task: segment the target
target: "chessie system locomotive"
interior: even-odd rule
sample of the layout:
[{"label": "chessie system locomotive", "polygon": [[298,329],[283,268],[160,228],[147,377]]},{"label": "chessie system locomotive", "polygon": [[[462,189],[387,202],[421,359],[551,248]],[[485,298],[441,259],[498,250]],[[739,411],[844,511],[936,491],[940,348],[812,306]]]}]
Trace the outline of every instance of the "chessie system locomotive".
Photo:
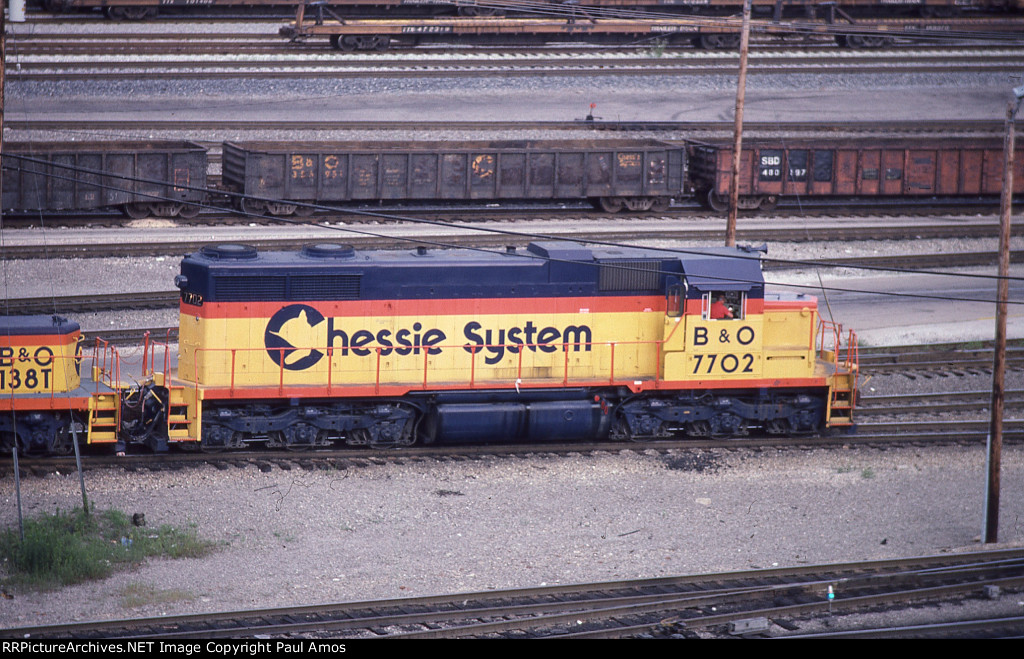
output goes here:
[{"label": "chessie system locomotive", "polygon": [[74,440],[164,450],[173,445],[219,451],[255,443],[298,450],[335,443],[381,447],[424,443],[655,439],[674,436],[735,437],[751,433],[809,434],[852,425],[858,375],[855,338],[819,317],[815,297],[766,293],[757,250],[724,248],[664,251],[633,248],[593,248],[574,243],[544,242],[501,252],[458,250],[358,251],[336,244],[311,245],[298,252],[265,252],[243,245],[209,246],[183,259],[176,283],[181,292],[178,351],[148,343],[138,384],[124,385],[116,353],[109,347],[86,357],[77,347],[78,325],[58,318],[3,319],[0,353],[5,389],[0,400],[2,438],[33,452],[68,452]]}]

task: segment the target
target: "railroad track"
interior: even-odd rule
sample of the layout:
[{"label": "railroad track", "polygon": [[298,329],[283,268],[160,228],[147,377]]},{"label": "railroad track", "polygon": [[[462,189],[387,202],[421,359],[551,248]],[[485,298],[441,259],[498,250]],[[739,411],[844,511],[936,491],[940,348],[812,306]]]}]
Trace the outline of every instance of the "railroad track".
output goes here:
[{"label": "railroad track", "polygon": [[[357,471],[371,466],[436,461],[514,460],[539,456],[558,457],[632,451],[660,455],[669,468],[687,469],[719,451],[752,451],[805,450],[866,447],[887,449],[904,446],[985,446],[990,424],[986,416],[990,392],[980,392],[864,397],[856,415],[857,426],[849,433],[838,429],[820,436],[662,439],[646,441],[552,442],[537,444],[496,444],[418,445],[396,449],[389,447],[334,447],[296,451],[264,450],[258,445],[234,451],[195,452],[174,450],[164,454],[112,455],[107,446],[89,448],[84,465],[85,470],[181,470],[209,464],[221,469],[254,467],[262,472],[318,470]],[[77,468],[73,457],[23,457],[20,461],[21,474],[45,477],[55,472],[69,473]],[[1003,425],[1003,440],[1006,445],[1024,443],[1024,419],[1007,417]],[[1024,392],[1013,390],[1007,393],[1006,408],[1011,415],[1024,408]],[[0,477],[5,477],[10,466],[9,455],[0,453]],[[920,421],[906,420],[908,414],[926,417]],[[153,335],[161,340],[167,333],[153,330]]]},{"label": "railroad track", "polygon": [[[456,205],[402,204],[367,206],[322,206],[312,214],[321,222],[342,221],[350,223],[388,221],[422,221],[429,220],[449,222],[496,220],[500,221],[519,220],[524,217],[557,218],[572,216],[607,220],[611,217],[586,202],[521,203]],[[895,214],[923,217],[951,214],[966,215],[985,215],[994,212],[996,202],[990,199],[970,198],[963,199],[903,198],[899,200],[866,198],[856,199],[818,197],[806,199],[785,198],[774,211],[741,212],[744,217],[756,218],[784,214],[790,218],[891,216]],[[4,227],[10,229],[52,226],[129,226],[136,220],[115,209],[46,214],[30,212],[10,213],[4,217]],[[211,206],[194,218],[153,218],[172,222],[178,226],[195,226],[255,224],[308,224],[310,220],[294,217],[253,214]],[[707,209],[692,199],[679,199],[667,210],[631,216],[620,213],[613,217],[617,220],[663,218],[686,219],[719,219],[724,214]],[[984,236],[983,223],[964,224],[959,237]],[[908,230],[891,226],[879,228],[883,235],[899,236]],[[844,227],[832,227],[833,239]],[[215,195],[219,189],[214,183],[208,189]],[[219,175],[208,174],[208,180],[219,179]],[[212,159],[219,165],[219,155]]]},{"label": "railroad track", "polygon": [[[587,58],[606,60],[646,58],[645,50],[664,59],[683,59],[701,61],[736,60],[737,54],[731,50],[711,51],[698,50],[687,46],[663,48],[658,43],[639,43],[635,45],[598,45],[576,44],[524,45],[517,47],[476,45],[472,46],[447,45],[423,46],[414,53],[325,51],[322,45],[284,41],[277,32],[281,22],[253,23],[249,31],[239,32],[239,25],[223,22],[225,30],[191,24],[169,24],[172,30],[142,31],[130,24],[94,24],[85,29],[80,25],[55,30],[53,26],[38,26],[31,32],[15,28],[8,44],[14,57],[97,57],[113,55],[153,56],[226,56],[230,55],[269,56],[318,54],[323,59],[352,62],[393,62],[542,60]],[[870,63],[910,56],[916,60],[972,63],[979,60],[998,63],[1008,58],[1020,58],[1021,52],[1013,45],[980,43],[951,47],[926,44],[907,44],[903,46],[868,50],[842,50],[831,40],[812,45],[785,45],[773,40],[756,38],[751,40],[754,60],[811,61],[817,58],[831,57],[854,63]]]},{"label": "railroad track", "polygon": [[[6,629],[0,633],[5,638],[119,638],[176,639],[246,637],[417,638],[581,638],[677,637],[708,638],[733,635],[784,636],[795,634],[817,616],[858,611],[865,608],[897,608],[915,604],[986,597],[991,588],[1018,589],[1024,586],[1024,550],[1014,549],[876,561],[533,588],[207,614],[93,622]],[[1002,634],[1019,634],[1024,627],[1019,621],[1006,627]]]},{"label": "railroad track", "polygon": [[[898,416],[908,414],[936,415],[949,413],[956,414],[969,414],[988,411],[991,404],[992,391],[960,392],[861,396],[858,400],[857,415],[859,419],[883,416]],[[1007,409],[1020,409],[1024,404],[1024,390],[1004,391],[1004,399]],[[1017,361],[1018,368],[1024,361]]]},{"label": "railroad track", "polygon": [[[312,241],[343,242],[359,249],[407,248],[412,244],[487,248],[521,245],[536,239],[563,239],[613,242],[647,240],[673,240],[682,243],[721,238],[721,219],[699,224],[688,220],[617,217],[611,224],[605,215],[595,223],[574,222],[542,224],[540,230],[511,229],[489,220],[509,220],[507,212],[499,214],[492,209],[476,209],[471,223],[444,221],[432,212],[415,220],[413,213],[373,211],[360,215],[348,214],[305,221],[264,218],[269,223],[282,223],[303,231],[277,237],[261,237],[258,232],[219,228],[202,237],[183,240],[169,238],[156,241],[120,242],[108,232],[98,232],[95,239],[61,242],[50,232],[8,232],[0,249],[0,259],[83,258],[184,255],[212,242],[244,242],[260,249],[296,249]],[[849,240],[907,240],[969,238],[995,238],[999,229],[997,220],[959,219],[948,222],[908,222],[862,221],[810,227],[801,222],[758,221],[753,217],[736,231],[740,242],[803,242]],[[879,266],[892,265],[892,258],[919,268],[933,268],[991,264],[992,253],[960,253],[956,254],[921,254],[895,257],[864,257],[861,263]],[[44,226],[61,226],[63,221],[50,218]],[[450,212],[439,215],[457,219],[461,213]],[[417,224],[416,236],[409,237],[409,227]],[[92,215],[86,222],[107,223]],[[1012,229],[1015,235],[1024,234],[1024,226]],[[769,258],[765,268],[778,266]]]},{"label": "railroad track", "polygon": [[[12,81],[68,80],[79,79],[149,79],[156,75],[167,78],[212,79],[248,76],[263,79],[316,79],[328,75],[335,79],[388,77],[393,78],[524,76],[706,76],[735,75],[736,55],[697,51],[645,54],[617,53],[613,56],[585,50],[574,53],[532,53],[516,57],[492,56],[486,53],[458,58],[409,57],[387,56],[369,59],[364,56],[348,57],[310,50],[307,45],[263,54],[218,43],[207,53],[177,52],[158,55],[139,53],[129,55],[20,55],[6,76]],[[1024,64],[1024,51],[1006,48],[989,52],[960,55],[928,52],[899,52],[839,57],[834,50],[759,58],[755,52],[748,66],[748,75],[785,74],[926,73],[948,71],[987,73],[1019,70]]]},{"label": "railroad track", "polygon": [[[968,370],[986,370],[992,367],[993,358],[992,345],[979,345],[944,344],[921,346],[891,346],[859,349],[859,361],[862,372],[885,373],[915,371],[939,371],[947,373]],[[1007,347],[1007,365],[1013,368],[1024,367],[1024,347],[1018,342],[1011,342]]]}]

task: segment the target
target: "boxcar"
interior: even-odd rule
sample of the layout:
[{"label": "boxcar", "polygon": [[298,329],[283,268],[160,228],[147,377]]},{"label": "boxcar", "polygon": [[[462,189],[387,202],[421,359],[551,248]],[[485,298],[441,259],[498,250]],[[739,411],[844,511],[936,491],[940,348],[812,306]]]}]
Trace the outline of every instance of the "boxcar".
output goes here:
[{"label": "boxcar", "polygon": [[[1001,189],[1003,162],[1003,145],[1001,140],[951,137],[835,140],[800,140],[744,141],[739,181],[740,208],[772,209],[783,197],[961,197],[999,196]],[[733,157],[732,145],[704,144],[691,147],[689,162],[691,182],[698,199],[717,210],[726,210]],[[1015,160],[1015,194],[1024,191],[1024,146],[1019,146]]]},{"label": "boxcar", "polygon": [[207,169],[207,150],[198,144],[182,141],[130,141],[126,142],[55,142],[5,143],[3,153],[3,204],[5,209],[16,212],[101,209],[120,208],[130,217],[141,218],[151,215],[193,217],[206,199]]},{"label": "boxcar", "polygon": [[380,142],[355,142],[280,144],[272,143],[225,143],[223,150],[223,182],[226,189],[242,195],[238,203],[246,212],[280,214],[311,212],[313,208],[302,204],[332,204],[366,200],[443,201],[550,200],[588,200],[606,211],[663,209],[684,192],[686,176],[685,148],[656,141],[618,140],[581,140],[567,141]]}]

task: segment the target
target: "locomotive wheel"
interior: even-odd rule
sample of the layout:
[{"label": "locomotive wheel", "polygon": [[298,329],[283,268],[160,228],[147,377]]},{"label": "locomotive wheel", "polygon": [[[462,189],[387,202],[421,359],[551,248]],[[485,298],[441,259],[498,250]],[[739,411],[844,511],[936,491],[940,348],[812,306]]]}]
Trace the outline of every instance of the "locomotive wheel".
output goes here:
[{"label": "locomotive wheel", "polygon": [[122,207],[123,212],[131,219],[143,219],[148,218],[151,214],[151,205],[147,203],[132,203],[128,204],[124,204]]},{"label": "locomotive wheel", "polygon": [[317,210],[315,207],[307,205],[297,205],[294,211],[294,215],[301,217],[309,217],[315,214]]},{"label": "locomotive wheel", "polygon": [[305,451],[322,444],[319,429],[308,423],[296,423],[282,431],[272,433],[272,445],[281,446],[290,451]]},{"label": "locomotive wheel", "polygon": [[767,195],[762,198],[758,205],[758,209],[765,211],[770,211],[776,209],[778,205],[779,200],[776,195]]},{"label": "locomotive wheel", "polygon": [[226,426],[214,423],[204,423],[200,448],[203,452],[214,453],[218,453],[230,448],[241,448],[243,445],[239,433],[231,429]]},{"label": "locomotive wheel", "polygon": [[71,430],[70,421],[61,425],[56,431],[50,441],[49,452],[52,455],[64,456],[72,454],[74,450],[73,437]]},{"label": "locomotive wheel", "polygon": [[622,210],[625,205],[624,199],[617,197],[601,197],[599,201],[599,205],[602,210],[608,213],[616,213]]}]

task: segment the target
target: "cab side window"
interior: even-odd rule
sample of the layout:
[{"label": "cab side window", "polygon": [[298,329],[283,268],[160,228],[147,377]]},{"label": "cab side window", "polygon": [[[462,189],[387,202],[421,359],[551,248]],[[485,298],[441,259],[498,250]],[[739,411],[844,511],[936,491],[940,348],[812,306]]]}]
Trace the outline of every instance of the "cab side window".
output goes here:
[{"label": "cab side window", "polygon": [[682,284],[675,284],[668,287],[667,294],[666,314],[670,317],[679,317],[683,315],[685,307],[686,287]]},{"label": "cab side window", "polygon": [[702,300],[702,318],[706,320],[729,320],[742,319],[745,314],[745,293],[738,291],[711,291],[704,294]]}]

